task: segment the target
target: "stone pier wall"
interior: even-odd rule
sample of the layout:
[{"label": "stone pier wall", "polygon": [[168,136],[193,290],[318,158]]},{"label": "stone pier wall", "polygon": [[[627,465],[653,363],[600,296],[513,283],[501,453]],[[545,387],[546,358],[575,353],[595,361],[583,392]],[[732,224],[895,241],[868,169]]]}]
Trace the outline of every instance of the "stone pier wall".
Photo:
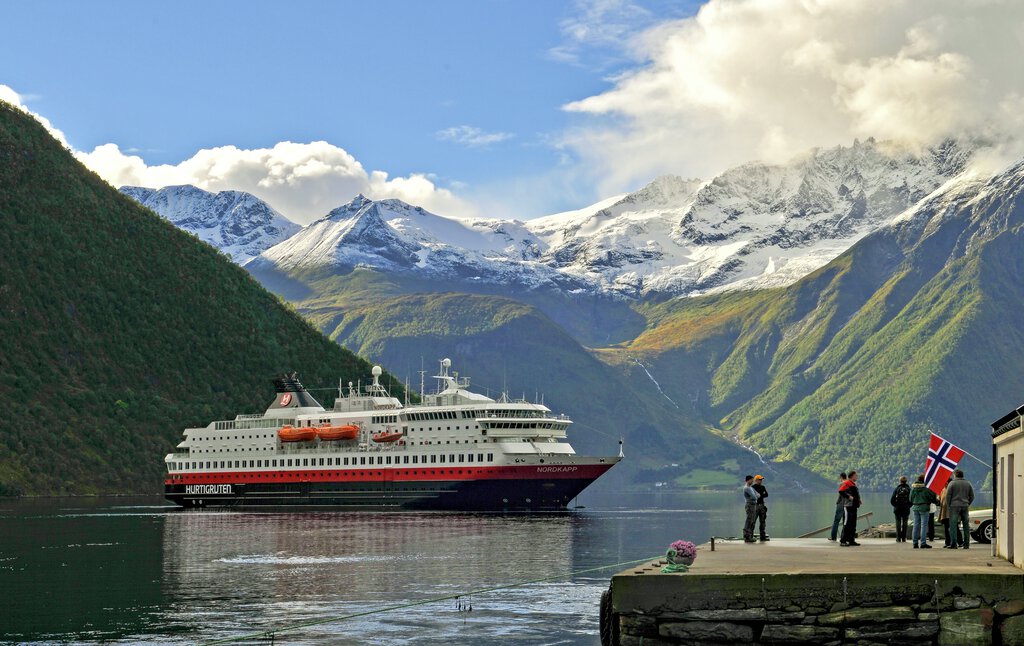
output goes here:
[{"label": "stone pier wall", "polygon": [[965,644],[1024,645],[1024,578],[978,574],[866,574],[836,575],[802,574],[740,575],[660,574],[655,563],[649,567],[613,577],[602,632],[603,646],[655,646],[683,644],[859,644]]}]

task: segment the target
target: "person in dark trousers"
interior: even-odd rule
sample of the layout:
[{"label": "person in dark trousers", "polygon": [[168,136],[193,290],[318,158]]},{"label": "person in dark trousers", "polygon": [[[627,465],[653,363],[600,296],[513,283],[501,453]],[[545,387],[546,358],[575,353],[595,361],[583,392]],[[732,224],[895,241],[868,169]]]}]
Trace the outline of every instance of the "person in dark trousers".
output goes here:
[{"label": "person in dark trousers", "polygon": [[939,510],[939,503],[930,506],[927,521],[927,533],[928,541],[934,543],[935,541],[935,528],[936,514]]},{"label": "person in dark trousers", "polygon": [[844,527],[840,543],[843,546],[859,546],[860,544],[855,541],[856,535],[857,510],[861,504],[861,498],[856,483],[859,477],[856,471],[851,470],[847,479],[839,486],[839,494],[844,500]]},{"label": "person in dark trousers", "polygon": [[[829,541],[835,542],[837,538],[839,528],[844,518],[844,502],[845,498],[840,494],[837,499],[835,512],[832,526],[830,534]],[[847,474],[844,472],[839,475],[838,485],[839,483],[840,487],[847,478]]]},{"label": "person in dark trousers", "polygon": [[949,523],[948,494],[948,486],[953,478],[949,478],[944,485],[942,491],[939,495],[939,514],[938,519],[944,530],[944,549],[955,548],[957,543],[950,531]]},{"label": "person in dark trousers", "polygon": [[938,503],[938,499],[933,491],[924,486],[924,475],[920,474],[911,488],[910,500],[914,517],[914,526],[912,534],[913,545],[915,549],[919,548],[930,549],[931,545],[927,544],[927,522],[931,505]]},{"label": "person in dark trousers", "polygon": [[893,509],[896,522],[896,542],[906,542],[908,523],[911,508],[910,497],[911,488],[907,482],[907,476],[901,476],[899,483],[892,493],[890,502]]},{"label": "person in dark trousers", "polygon": [[770,540],[766,532],[766,524],[767,508],[765,499],[769,496],[766,487],[763,485],[764,477],[760,474],[755,476],[754,480],[753,489],[757,492],[759,497],[756,508],[758,524],[759,524],[759,540],[765,542]]},{"label": "person in dark trousers", "polygon": [[751,543],[757,542],[754,538],[754,527],[757,516],[757,503],[759,499],[759,495],[753,487],[754,477],[748,474],[745,478],[745,485],[743,489],[743,493],[745,502],[745,512],[746,516],[743,530],[744,542]]},{"label": "person in dark trousers", "polygon": [[953,481],[948,484],[947,498],[950,520],[950,533],[953,540],[958,539],[958,532],[962,524],[962,533],[958,547],[969,550],[970,535],[969,531],[970,527],[968,508],[974,500],[974,492],[971,483],[964,479],[964,472],[960,469],[956,469]]}]

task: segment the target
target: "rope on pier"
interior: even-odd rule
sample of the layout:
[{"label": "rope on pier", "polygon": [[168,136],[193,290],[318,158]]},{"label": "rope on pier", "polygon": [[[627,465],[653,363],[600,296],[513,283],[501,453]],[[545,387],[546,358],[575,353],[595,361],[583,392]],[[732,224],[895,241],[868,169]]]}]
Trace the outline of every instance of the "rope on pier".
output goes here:
[{"label": "rope on pier", "polygon": [[266,630],[207,642],[202,642],[201,646],[211,646],[257,640],[273,643],[276,635],[314,626],[340,622],[356,618],[445,601],[456,600],[463,596],[483,594],[520,587],[613,568],[624,568],[647,562],[655,562],[663,557],[656,556],[625,562],[605,565],[523,582],[480,589],[391,606],[352,614],[331,617],[270,630]]}]

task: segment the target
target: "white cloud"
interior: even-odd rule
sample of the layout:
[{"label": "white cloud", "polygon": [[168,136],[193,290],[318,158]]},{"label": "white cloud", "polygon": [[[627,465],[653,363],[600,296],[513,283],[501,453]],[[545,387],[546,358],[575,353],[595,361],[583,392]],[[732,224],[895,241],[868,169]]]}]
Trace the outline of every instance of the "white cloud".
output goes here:
[{"label": "white cloud", "polygon": [[[79,160],[115,187],[134,185],[156,188],[172,185],[191,184],[210,191],[237,190],[249,192],[266,201],[283,214],[301,224],[310,222],[361,193],[372,199],[396,198],[444,215],[467,216],[479,215],[474,207],[424,174],[392,178],[384,171],[368,171],[346,150],[322,141],[307,143],[280,142],[271,148],[247,150],[231,146],[200,150],[190,158],[177,164],[149,165],[131,149],[123,151],[114,143],[99,145],[92,152],[72,151]],[[0,85],[0,99],[26,111],[38,120],[64,145],[70,148],[62,132],[54,128],[47,119],[28,110],[23,97],[6,85]]]},{"label": "white cloud", "polygon": [[479,128],[467,125],[461,125],[441,130],[436,133],[437,139],[450,141],[470,147],[484,147],[513,138],[514,134],[501,132],[489,133],[484,131]]},{"label": "white cloud", "polygon": [[565,110],[594,117],[594,123],[568,131],[562,142],[600,177],[603,193],[616,192],[663,173],[708,176],[731,165],[759,158],[777,160],[814,146],[827,146],[869,136],[924,144],[946,136],[983,136],[1003,140],[1017,137],[1024,126],[1024,76],[1019,69],[1019,53],[1024,50],[1024,3],[1008,0],[711,0],[695,17],[663,23],[640,34],[630,44],[645,63],[616,77],[609,91],[564,105]]},{"label": "white cloud", "polygon": [[425,175],[418,174],[390,179],[387,173],[380,171],[367,172],[359,161],[343,149],[326,142],[320,141],[308,143],[279,142],[275,147],[249,150],[228,146],[200,150],[193,157],[174,165],[148,165],[140,156],[127,154],[114,143],[97,146],[92,152],[76,152],[78,158],[114,186],[135,185],[154,187],[182,184],[192,184],[209,191],[238,190],[249,192],[266,201],[288,217],[302,224],[308,223],[361,193],[372,199],[397,198],[439,213],[455,215],[476,215],[475,209],[448,190],[440,187]]}]

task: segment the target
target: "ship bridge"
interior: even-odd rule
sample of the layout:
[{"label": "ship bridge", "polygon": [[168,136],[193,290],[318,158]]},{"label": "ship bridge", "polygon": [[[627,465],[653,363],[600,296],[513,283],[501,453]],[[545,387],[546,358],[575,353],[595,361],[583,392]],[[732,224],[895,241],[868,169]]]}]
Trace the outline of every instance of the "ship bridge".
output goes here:
[{"label": "ship bridge", "polygon": [[469,405],[494,402],[495,400],[487,396],[469,391],[469,378],[459,379],[458,373],[450,370],[452,363],[450,359],[446,358],[441,361],[440,374],[433,376],[439,381],[441,386],[438,393],[433,395],[423,395],[422,404],[426,406],[442,406]]}]

